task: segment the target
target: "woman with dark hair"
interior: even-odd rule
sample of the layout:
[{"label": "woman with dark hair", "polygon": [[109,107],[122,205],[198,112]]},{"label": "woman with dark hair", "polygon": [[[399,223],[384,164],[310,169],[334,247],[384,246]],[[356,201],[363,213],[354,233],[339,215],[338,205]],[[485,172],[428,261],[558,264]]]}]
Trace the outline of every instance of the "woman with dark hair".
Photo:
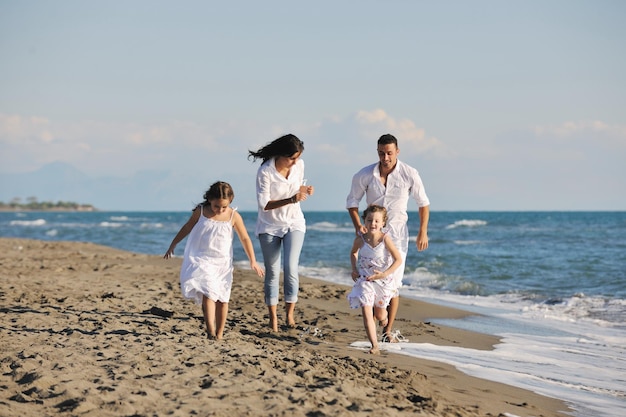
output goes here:
[{"label": "woman with dark hair", "polygon": [[286,325],[292,328],[296,326],[294,317],[295,307],[298,298],[299,284],[298,265],[306,228],[305,219],[299,203],[314,193],[314,187],[306,185],[304,177],[304,163],[300,158],[304,148],[304,143],[293,134],[287,134],[267,144],[256,151],[249,151],[249,157],[255,162],[258,158],[263,161],[257,172],[256,183],[258,214],[255,232],[259,239],[266,271],[264,289],[265,302],[268,307],[270,328],[274,331],[278,331],[277,307],[279,296],[279,279],[281,267],[281,245],[283,252],[285,319]]}]

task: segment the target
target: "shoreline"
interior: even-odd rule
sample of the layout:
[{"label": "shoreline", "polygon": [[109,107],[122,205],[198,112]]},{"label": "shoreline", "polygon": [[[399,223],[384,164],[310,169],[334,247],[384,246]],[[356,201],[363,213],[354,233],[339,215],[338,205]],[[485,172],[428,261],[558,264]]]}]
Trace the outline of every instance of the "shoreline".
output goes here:
[{"label": "shoreline", "polygon": [[[243,415],[304,415],[316,411],[320,416],[387,415],[477,416],[510,414],[518,416],[564,417],[569,410],[563,402],[511,386],[468,376],[449,365],[385,351],[377,357],[348,345],[366,339],[359,310],[350,310],[345,297],[350,287],[303,277],[296,313],[298,329],[269,332],[261,278],[246,270],[236,269],[224,341],[206,340],[199,306],[181,297],[178,280],[181,258],[165,260],[159,256],[137,254],[89,243],[0,238],[0,264],[2,268],[0,347],[2,365],[0,415],[54,415],[59,414],[111,416],[128,415]],[[412,342],[490,350],[499,341],[496,337],[429,323],[433,318],[461,318],[474,313],[402,297],[396,327]],[[162,317],[162,312],[172,312],[171,317]],[[279,307],[279,321],[285,317]]]}]

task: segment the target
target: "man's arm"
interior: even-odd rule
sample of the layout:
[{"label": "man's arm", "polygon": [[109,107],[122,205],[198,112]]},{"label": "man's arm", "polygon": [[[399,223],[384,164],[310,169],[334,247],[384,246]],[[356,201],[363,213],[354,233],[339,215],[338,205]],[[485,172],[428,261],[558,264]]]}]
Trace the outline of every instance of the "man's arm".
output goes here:
[{"label": "man's arm", "polygon": [[428,233],[429,211],[429,205],[419,208],[420,226],[419,232],[416,241],[417,250],[422,251],[428,248],[429,244],[428,239]]},{"label": "man's arm", "polygon": [[348,210],[349,214],[354,226],[356,235],[359,235],[359,233],[366,233],[367,231],[364,225],[361,224],[360,218],[358,210],[358,207],[350,207],[352,208],[348,208]]}]

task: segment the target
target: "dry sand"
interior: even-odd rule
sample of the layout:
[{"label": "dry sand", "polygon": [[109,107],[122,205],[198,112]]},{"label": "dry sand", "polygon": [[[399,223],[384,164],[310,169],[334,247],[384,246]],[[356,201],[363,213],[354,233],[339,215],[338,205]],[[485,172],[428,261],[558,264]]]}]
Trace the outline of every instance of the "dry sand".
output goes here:
[{"label": "dry sand", "polygon": [[[55,242],[0,238],[0,354],[2,370],[0,380],[0,416],[377,416],[415,415],[432,416],[566,416],[567,407],[561,402],[517,388],[468,376],[447,365],[386,352],[376,357],[348,346],[354,341],[366,341],[359,310],[350,310],[345,295],[350,288],[302,277],[296,318],[300,328],[268,332],[261,278],[248,271],[236,270],[225,337],[222,341],[207,340],[199,306],[181,297],[178,282],[180,258],[165,260],[158,256],[141,255],[87,243]],[[494,337],[431,324],[428,319],[462,317],[466,312],[403,298],[396,327],[411,341],[489,350],[498,340]]]}]

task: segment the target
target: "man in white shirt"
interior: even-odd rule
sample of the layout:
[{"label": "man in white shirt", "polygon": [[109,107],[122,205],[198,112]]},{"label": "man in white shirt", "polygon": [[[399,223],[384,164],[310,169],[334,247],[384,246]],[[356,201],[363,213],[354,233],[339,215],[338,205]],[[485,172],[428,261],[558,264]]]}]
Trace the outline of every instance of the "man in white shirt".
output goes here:
[{"label": "man in white shirt", "polygon": [[[428,235],[429,207],[430,203],[425,191],[422,181],[417,170],[410,166],[398,160],[399,149],[396,138],[390,134],[385,134],[380,137],[377,143],[379,162],[363,168],[353,176],[351,189],[346,201],[346,206],[354,226],[357,235],[366,231],[361,222],[359,211],[359,203],[365,195],[367,206],[374,204],[384,206],[388,212],[387,229],[395,245],[402,255],[402,264],[395,274],[395,280],[398,290],[401,286],[404,273],[409,237],[407,222],[408,218],[407,212],[409,199],[413,198],[417,203],[419,211],[420,225],[416,245],[418,251],[422,251],[428,248]],[[388,308],[388,324],[383,329],[383,341],[395,342],[392,332],[392,328],[396,317],[399,304],[399,291],[391,301]]]}]

